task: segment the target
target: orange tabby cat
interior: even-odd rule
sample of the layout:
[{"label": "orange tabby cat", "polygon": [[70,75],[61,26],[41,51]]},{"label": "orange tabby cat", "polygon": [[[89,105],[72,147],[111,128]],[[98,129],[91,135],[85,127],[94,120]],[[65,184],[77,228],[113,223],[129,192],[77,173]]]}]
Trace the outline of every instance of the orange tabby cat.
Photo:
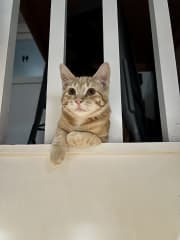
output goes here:
[{"label": "orange tabby cat", "polygon": [[61,115],[54,138],[52,143],[51,154],[51,161],[56,164],[60,163],[64,159],[68,146],[73,147],[77,146],[80,147],[85,147],[99,144],[107,141],[110,123],[110,108],[108,99],[109,91],[110,68],[108,63],[103,63],[99,68],[95,75],[91,77],[78,77],[74,76],[66,66],[62,64],[60,66],[61,77],[63,85],[63,92],[61,101],[62,105]]}]

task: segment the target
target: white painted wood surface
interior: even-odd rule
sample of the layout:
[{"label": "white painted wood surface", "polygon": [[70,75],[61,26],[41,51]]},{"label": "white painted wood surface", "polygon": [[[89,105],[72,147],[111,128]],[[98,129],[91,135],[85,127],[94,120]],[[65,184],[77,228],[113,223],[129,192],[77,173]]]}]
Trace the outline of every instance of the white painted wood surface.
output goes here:
[{"label": "white painted wood surface", "polygon": [[123,142],[123,138],[122,117],[121,92],[120,73],[120,63],[119,48],[118,23],[118,19],[117,0],[104,0],[102,1],[103,5],[103,33],[104,45],[103,43],[104,49],[104,60],[105,62],[109,62],[111,68],[110,91],[110,103],[112,111],[111,120],[111,124],[109,137],[109,141],[112,142]]},{"label": "white painted wood surface", "polygon": [[[35,78],[27,78],[23,77],[25,78],[16,78],[13,80],[11,92],[11,100],[9,118],[7,134],[7,136],[5,144],[27,144],[28,140],[34,120],[34,118],[36,111],[39,96],[41,87],[42,80],[43,79],[39,77]],[[36,142],[37,143],[43,143],[44,139],[44,132],[40,131],[39,130],[37,135]],[[42,119],[43,123],[44,119]]]},{"label": "white painted wood surface", "polygon": [[0,143],[4,143],[6,138],[9,108],[10,100],[10,92],[12,79],[13,67],[14,53],[15,49],[16,35],[18,21],[19,5],[19,0],[0,0]]},{"label": "white painted wood surface", "polygon": [[154,51],[156,71],[156,74],[158,91],[160,110],[161,121],[163,137],[163,141],[180,141],[180,96],[175,57],[173,40],[168,5],[168,0],[149,0],[149,3],[151,22]]},{"label": "white painted wood surface", "polygon": [[55,168],[50,165],[48,159],[50,145],[0,146],[0,239],[5,240],[41,240],[111,240],[178,240],[180,235],[180,143],[162,143],[148,144],[103,144],[99,146],[83,150],[73,149],[68,153],[67,158],[61,165]]},{"label": "white painted wood surface", "polygon": [[65,34],[66,12],[66,0],[51,0],[51,14],[50,29],[49,52],[48,70],[47,93],[46,114],[45,137],[45,143],[50,143],[51,142],[55,132],[60,114],[60,98],[62,91],[62,83],[61,83],[59,67],[61,63],[64,63],[65,51],[64,53],[65,45]]}]

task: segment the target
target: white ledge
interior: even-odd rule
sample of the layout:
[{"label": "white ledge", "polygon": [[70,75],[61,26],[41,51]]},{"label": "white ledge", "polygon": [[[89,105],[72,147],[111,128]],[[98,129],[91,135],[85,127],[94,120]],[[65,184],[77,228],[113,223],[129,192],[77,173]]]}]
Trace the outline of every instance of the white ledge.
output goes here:
[{"label": "white ledge", "polygon": [[[84,148],[70,148],[66,156],[80,155],[87,156],[102,156],[106,157],[115,156],[121,156],[128,155],[126,156],[149,155],[178,155],[180,159],[180,142],[165,142],[161,143],[104,143],[100,145],[94,147]],[[39,157],[48,158],[50,150],[50,145],[43,144],[41,145],[0,145],[0,157],[10,157],[14,158],[19,157],[29,157],[27,158]]]},{"label": "white ledge", "polygon": [[95,147],[83,149],[70,149],[63,163],[55,167],[48,160],[50,145],[24,145],[0,146],[0,239],[7,240],[15,239],[22,240],[118,240],[178,240],[180,235],[180,143],[139,143],[117,144],[107,143]]}]

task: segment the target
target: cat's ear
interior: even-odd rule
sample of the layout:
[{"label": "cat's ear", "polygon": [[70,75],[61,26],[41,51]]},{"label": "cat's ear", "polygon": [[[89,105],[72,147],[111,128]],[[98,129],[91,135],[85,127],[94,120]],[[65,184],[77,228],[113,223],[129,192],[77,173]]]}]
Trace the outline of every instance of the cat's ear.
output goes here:
[{"label": "cat's ear", "polygon": [[102,84],[103,88],[105,88],[109,87],[110,75],[110,67],[108,63],[103,63],[99,68],[96,73],[95,73],[93,77],[94,77]]},{"label": "cat's ear", "polygon": [[64,64],[60,64],[60,73],[63,84],[63,88],[65,88],[71,81],[72,83],[72,81],[75,77],[75,76]]}]

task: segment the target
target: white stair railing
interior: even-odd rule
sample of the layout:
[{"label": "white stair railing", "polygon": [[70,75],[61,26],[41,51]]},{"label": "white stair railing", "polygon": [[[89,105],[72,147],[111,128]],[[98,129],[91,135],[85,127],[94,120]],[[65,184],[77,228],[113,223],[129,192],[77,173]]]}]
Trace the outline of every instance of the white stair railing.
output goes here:
[{"label": "white stair railing", "polygon": [[[155,60],[157,81],[161,120],[163,136],[163,141],[180,141],[180,96],[172,35],[169,12],[167,0],[149,0],[149,4],[153,41]],[[45,142],[51,142],[56,126],[59,117],[60,109],[61,83],[59,71],[59,64],[64,62],[65,52],[66,6],[66,0],[52,0],[51,11],[50,43],[49,48],[49,64],[48,75],[47,98],[46,123]],[[0,89],[0,143],[4,143],[6,136],[10,97],[10,92],[12,76],[14,54],[19,7],[19,0],[1,0],[0,3]],[[121,99],[120,73],[119,54],[118,23],[117,4],[116,0],[109,1],[103,0],[103,24],[104,46],[104,61],[110,62],[111,68],[111,82],[110,99],[112,110],[112,114],[110,134],[110,142],[122,142],[122,122]]]},{"label": "white stair railing", "polygon": [[174,48],[170,18],[167,0],[149,0],[149,5],[151,22],[153,41],[155,61],[156,73],[157,83],[159,102],[161,122],[163,138],[164,141],[180,141],[180,94],[179,89],[177,72]]},{"label": "white stair railing", "polygon": [[0,0],[0,144],[4,143],[6,139],[7,130],[8,126],[8,118],[10,99],[10,92],[12,79],[13,67],[14,56],[15,48],[16,36],[18,20],[19,6],[19,0]]}]

